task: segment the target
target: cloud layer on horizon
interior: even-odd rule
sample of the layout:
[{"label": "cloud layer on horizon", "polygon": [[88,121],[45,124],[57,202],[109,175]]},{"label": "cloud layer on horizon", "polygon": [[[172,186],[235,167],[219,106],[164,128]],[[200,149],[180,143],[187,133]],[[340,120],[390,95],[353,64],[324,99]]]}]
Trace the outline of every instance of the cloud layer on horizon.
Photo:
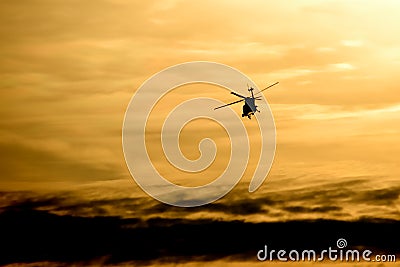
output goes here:
[{"label": "cloud layer on horizon", "polygon": [[399,229],[399,221],[368,218],[349,222],[337,220],[294,220],[287,222],[252,223],[239,220],[226,221],[213,219],[169,219],[158,217],[147,219],[125,219],[114,216],[104,216],[84,217],[52,214],[45,211],[31,209],[30,204],[11,207],[0,213],[0,231],[2,238],[1,250],[3,255],[0,260],[0,264],[47,262],[84,265],[102,260],[102,265],[116,265],[128,262],[135,265],[157,264],[167,262],[183,263],[200,261],[213,262],[218,260],[251,262],[255,260],[257,251],[267,245],[271,248],[288,250],[295,249],[299,250],[310,249],[321,251],[330,247],[335,247],[337,238],[345,238],[348,243],[347,249],[371,249],[374,254],[381,253],[400,254],[397,242],[400,236]]}]

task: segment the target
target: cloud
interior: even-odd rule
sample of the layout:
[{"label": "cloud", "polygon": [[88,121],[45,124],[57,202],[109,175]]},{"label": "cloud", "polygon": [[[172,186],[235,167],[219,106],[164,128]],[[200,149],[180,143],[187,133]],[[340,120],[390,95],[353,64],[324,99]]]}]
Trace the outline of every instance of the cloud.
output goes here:
[{"label": "cloud", "polygon": [[[344,110],[337,107],[331,106],[314,106],[313,112],[311,112],[307,115],[301,115],[300,118],[303,119],[336,119],[353,118],[351,117],[360,118],[364,117],[371,118],[381,115],[386,117],[391,116],[397,116],[400,109],[400,105],[398,104],[392,106],[388,106],[377,108],[361,109],[349,111],[350,110]],[[312,108],[312,106],[309,107]]]},{"label": "cloud", "polygon": [[337,206],[320,206],[309,208],[311,207],[295,206],[289,206],[282,208],[285,210],[292,213],[324,213],[332,211],[341,211],[342,209],[341,207]]},{"label": "cloud", "polygon": [[398,199],[399,199],[400,191],[400,187],[392,187],[394,188],[389,188],[370,190],[361,191],[355,198],[355,202],[356,201],[367,203],[374,205],[378,205],[387,206],[395,204]]},{"label": "cloud", "polygon": [[1,151],[0,156],[2,160],[1,172],[2,174],[1,182],[5,182],[11,180],[14,182],[18,181],[33,182],[37,181],[44,182],[63,182],[68,181],[75,182],[105,180],[115,179],[122,176],[115,169],[109,166],[102,166],[90,164],[86,164],[78,160],[70,159],[58,154],[47,152],[46,150],[36,149],[16,143],[12,143],[8,144],[0,143]]},{"label": "cloud", "polygon": [[[236,220],[230,222],[205,219],[196,220],[155,218],[146,220],[99,216],[95,217],[60,216],[41,211],[35,211],[26,207],[22,209],[8,209],[0,214],[0,231],[2,239],[0,264],[41,262],[45,261],[85,265],[90,262],[103,259],[103,265],[108,265],[132,262],[138,265],[159,262],[171,262],[212,261],[227,258],[245,261],[253,261],[256,254],[265,244],[272,248],[281,249],[314,249],[318,251],[335,246],[338,237],[347,238],[348,248],[360,247],[371,249],[375,252],[400,253],[397,244],[399,222],[392,220],[376,220],[365,218],[359,221],[313,220],[267,223],[252,223]],[[282,235],[290,236],[290,240],[282,239]],[[391,235],[382,235],[383,229]]]},{"label": "cloud", "polygon": [[[128,263],[136,265],[175,262],[181,263],[228,260],[252,261],[256,252],[265,244],[271,247],[290,249],[325,249],[329,246],[334,246],[338,236],[346,238],[350,247],[363,247],[387,253],[399,253],[396,234],[399,228],[396,210],[400,188],[394,187],[371,189],[371,180],[384,180],[377,177],[340,177],[328,182],[314,178],[313,184],[304,186],[304,177],[287,178],[282,173],[279,179],[270,176],[265,187],[253,194],[248,194],[246,185],[240,185],[224,198],[205,206],[194,208],[180,208],[162,204],[143,194],[135,193],[135,187],[121,186],[123,181],[99,182],[95,185],[76,187],[73,191],[69,190],[42,193],[32,192],[1,192],[0,230],[5,246],[1,248],[6,256],[1,258],[0,264],[47,261],[83,265],[98,261],[107,266]],[[282,238],[282,232],[286,236],[291,236],[290,241]],[[382,235],[383,230],[392,234]]]},{"label": "cloud", "polygon": [[361,40],[342,40],[341,43],[343,46],[354,47],[359,47],[363,45],[365,43]]},{"label": "cloud", "polygon": [[[147,219],[161,217],[165,219],[187,218],[194,219],[217,219],[225,221],[241,220],[249,222],[272,222],[302,219],[327,219],[356,220],[361,217],[373,215],[375,218],[394,219],[398,217],[396,206],[399,200],[398,196],[399,188],[385,182],[386,177],[358,176],[350,177],[320,178],[302,177],[290,178],[284,177],[269,177],[267,183],[256,193],[248,193],[247,184],[242,182],[224,198],[204,206],[193,208],[185,208],[175,207],[158,202],[145,194],[129,180],[99,181],[90,185],[69,187],[62,190],[45,191],[41,193],[25,191],[3,192],[2,206],[4,210],[14,207],[48,211],[53,214],[88,217],[101,216],[117,216],[123,218]],[[376,183],[370,181],[380,181]]]},{"label": "cloud", "polygon": [[353,70],[357,68],[352,65],[353,64],[347,63],[334,63],[336,64],[331,64],[331,66],[337,69],[342,70]]},{"label": "cloud", "polygon": [[223,201],[219,201],[205,206],[193,208],[184,208],[186,209],[171,207],[161,203],[155,205],[143,211],[147,214],[158,214],[167,212],[192,214],[199,213],[221,213],[225,215],[225,220],[230,220],[238,215],[242,216],[258,214],[266,214],[268,211],[264,205],[269,203],[267,199],[253,200],[229,200]]}]

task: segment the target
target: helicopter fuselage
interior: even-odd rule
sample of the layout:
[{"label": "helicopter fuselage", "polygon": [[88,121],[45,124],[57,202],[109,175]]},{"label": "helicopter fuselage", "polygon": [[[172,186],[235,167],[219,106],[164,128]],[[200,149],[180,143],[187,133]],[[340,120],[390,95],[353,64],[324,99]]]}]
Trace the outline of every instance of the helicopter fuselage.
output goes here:
[{"label": "helicopter fuselage", "polygon": [[254,114],[257,110],[257,106],[255,104],[255,99],[252,97],[245,97],[245,104],[243,106],[243,112],[242,117],[246,116],[250,118],[251,115],[255,115]]}]

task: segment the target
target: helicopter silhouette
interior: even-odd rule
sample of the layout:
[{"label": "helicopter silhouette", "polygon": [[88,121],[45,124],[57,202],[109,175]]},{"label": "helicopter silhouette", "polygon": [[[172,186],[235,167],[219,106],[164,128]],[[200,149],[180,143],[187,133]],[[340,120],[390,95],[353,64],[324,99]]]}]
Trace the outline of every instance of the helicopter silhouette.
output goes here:
[{"label": "helicopter silhouette", "polygon": [[214,110],[229,106],[244,101],[242,117],[243,117],[247,116],[250,120],[252,115],[256,114],[254,113],[256,112],[260,112],[255,104],[256,99],[257,100],[261,100],[261,96],[257,97],[254,97],[259,94],[263,91],[268,89],[278,84],[280,82],[275,82],[275,83],[263,89],[255,94],[253,94],[253,92],[254,88],[248,86],[248,91],[252,94],[248,97],[243,96],[234,92],[230,93],[241,98],[243,99],[231,103],[214,108]]}]

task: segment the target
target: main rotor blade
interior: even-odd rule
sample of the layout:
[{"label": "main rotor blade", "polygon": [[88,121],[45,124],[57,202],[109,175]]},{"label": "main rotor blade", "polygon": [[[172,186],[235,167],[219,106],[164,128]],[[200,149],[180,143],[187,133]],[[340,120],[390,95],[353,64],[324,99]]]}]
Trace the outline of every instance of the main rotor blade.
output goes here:
[{"label": "main rotor blade", "polygon": [[264,91],[272,87],[273,86],[274,86],[280,82],[277,82],[263,89],[255,94],[256,95],[262,92],[263,91]]},{"label": "main rotor blade", "polygon": [[214,110],[224,107],[238,103],[244,101],[244,99],[240,100],[239,100],[225,105],[214,108]]},{"label": "main rotor blade", "polygon": [[234,92],[231,92],[231,94],[235,95],[242,98],[246,98],[245,97],[241,95]]}]

